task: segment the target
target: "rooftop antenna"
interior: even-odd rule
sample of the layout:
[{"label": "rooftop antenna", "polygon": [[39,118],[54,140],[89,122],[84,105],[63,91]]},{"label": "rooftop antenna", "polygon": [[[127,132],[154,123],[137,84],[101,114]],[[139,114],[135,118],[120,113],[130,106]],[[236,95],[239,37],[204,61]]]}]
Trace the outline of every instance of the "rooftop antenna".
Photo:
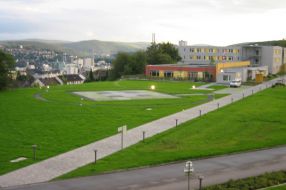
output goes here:
[{"label": "rooftop antenna", "polygon": [[156,33],[152,33],[152,43],[156,44],[154,43],[156,43],[155,34]]}]

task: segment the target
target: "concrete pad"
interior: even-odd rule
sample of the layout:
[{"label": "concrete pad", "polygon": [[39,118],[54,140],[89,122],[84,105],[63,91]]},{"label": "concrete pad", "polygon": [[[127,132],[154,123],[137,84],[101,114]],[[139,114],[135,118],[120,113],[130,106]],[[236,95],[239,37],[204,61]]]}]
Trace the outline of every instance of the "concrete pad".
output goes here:
[{"label": "concrete pad", "polygon": [[178,98],[178,97],[166,94],[151,91],[143,90],[128,90],[124,91],[88,91],[78,92],[74,92],[72,93],[92,100],[97,101],[107,101],[124,100],[153,99],[167,99]]}]

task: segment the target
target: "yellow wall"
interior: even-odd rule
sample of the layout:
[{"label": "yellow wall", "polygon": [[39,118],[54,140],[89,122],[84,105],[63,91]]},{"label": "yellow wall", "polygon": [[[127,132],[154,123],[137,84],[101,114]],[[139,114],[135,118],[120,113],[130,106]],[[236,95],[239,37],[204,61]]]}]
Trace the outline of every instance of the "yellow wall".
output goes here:
[{"label": "yellow wall", "polygon": [[182,79],[188,78],[188,72],[186,71],[174,71],[174,76],[172,77],[177,78],[184,78]]},{"label": "yellow wall", "polygon": [[225,69],[226,68],[230,68],[241,67],[245,67],[250,65],[250,61],[242,61],[240,62],[232,62],[220,63],[216,64],[216,72],[217,74],[221,72],[221,70]]},{"label": "yellow wall", "polygon": [[162,70],[159,71],[159,76],[160,78],[164,78],[164,71]]}]

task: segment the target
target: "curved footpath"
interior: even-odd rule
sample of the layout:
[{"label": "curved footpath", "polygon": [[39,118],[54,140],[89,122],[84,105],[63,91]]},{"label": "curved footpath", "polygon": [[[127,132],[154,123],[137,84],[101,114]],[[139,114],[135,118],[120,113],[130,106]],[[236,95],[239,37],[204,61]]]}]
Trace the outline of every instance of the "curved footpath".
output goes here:
[{"label": "curved footpath", "polygon": [[[121,137],[120,133],[115,135],[73,150],[48,159],[1,176],[0,177],[0,187],[6,187],[29,184],[44,182],[48,181],[90,163],[94,162],[94,150],[97,149],[97,158],[100,159],[121,150]],[[124,135],[124,148],[125,148],[137,143],[142,140],[142,132],[145,131],[145,137],[147,138],[163,132],[176,126],[176,119],[179,125],[200,116],[200,113],[205,114],[227,105],[270,87],[277,82],[281,78],[278,78],[259,85],[245,89],[241,92],[235,93],[230,95],[192,108],[173,114],[151,122],[130,130]]]}]

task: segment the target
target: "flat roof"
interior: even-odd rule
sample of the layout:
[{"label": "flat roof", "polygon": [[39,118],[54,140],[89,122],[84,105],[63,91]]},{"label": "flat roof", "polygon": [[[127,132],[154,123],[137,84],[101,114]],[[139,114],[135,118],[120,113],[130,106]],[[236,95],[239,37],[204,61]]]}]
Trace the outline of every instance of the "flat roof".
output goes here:
[{"label": "flat roof", "polygon": [[146,65],[149,66],[162,66],[166,67],[164,66],[173,67],[194,67],[192,68],[199,67],[215,67],[215,65],[203,64],[161,64],[159,65]]}]

